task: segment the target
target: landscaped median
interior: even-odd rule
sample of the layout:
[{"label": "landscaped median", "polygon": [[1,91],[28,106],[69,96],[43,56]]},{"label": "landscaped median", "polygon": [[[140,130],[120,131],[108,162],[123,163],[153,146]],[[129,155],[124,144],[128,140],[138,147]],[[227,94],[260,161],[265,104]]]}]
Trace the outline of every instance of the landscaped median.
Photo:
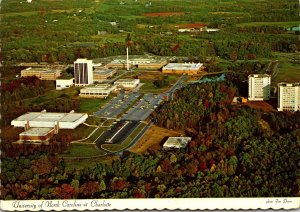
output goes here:
[{"label": "landscaped median", "polygon": [[147,125],[146,123],[140,123],[136,129],[120,144],[102,144],[101,147],[103,149],[114,153],[119,152],[128,148],[131,143],[139,134]]}]

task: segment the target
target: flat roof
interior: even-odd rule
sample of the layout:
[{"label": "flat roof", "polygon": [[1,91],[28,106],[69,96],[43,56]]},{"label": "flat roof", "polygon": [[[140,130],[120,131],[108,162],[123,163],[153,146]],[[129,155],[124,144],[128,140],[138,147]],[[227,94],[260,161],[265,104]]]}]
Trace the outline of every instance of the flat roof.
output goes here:
[{"label": "flat roof", "polygon": [[300,83],[290,83],[282,82],[277,84],[279,85],[277,86],[291,87],[296,87],[300,86]]},{"label": "flat roof", "polygon": [[139,79],[119,79],[115,82],[139,82]]},{"label": "flat roof", "polygon": [[88,86],[84,88],[83,88],[79,91],[90,90],[96,90],[103,89],[101,90],[110,89],[116,87],[116,85],[106,84],[101,84],[93,86]]},{"label": "flat roof", "polygon": [[34,121],[49,122],[53,122],[57,121],[62,122],[73,122],[77,120],[83,116],[87,114],[85,113],[64,113],[46,112],[29,112],[25,114],[24,114],[13,120],[14,121]]},{"label": "flat roof", "polygon": [[265,74],[251,74],[247,77],[261,78],[266,77],[271,77],[271,75]]},{"label": "flat roof", "polygon": [[201,63],[171,63],[167,64],[164,68],[163,66],[163,69],[170,69],[177,70],[175,69],[182,70],[189,70],[196,69],[196,70],[200,68],[203,64]]},{"label": "flat roof", "polygon": [[169,137],[165,143],[164,142],[164,146],[171,147],[178,147],[182,148],[186,147],[187,143],[191,141],[192,138],[190,137]]},{"label": "flat roof", "polygon": [[23,132],[18,135],[22,136],[45,136],[55,128],[50,128],[44,127],[46,128],[30,128],[26,131]]},{"label": "flat roof", "polygon": [[110,69],[96,69],[92,72],[98,74],[107,74],[112,72],[116,70]]}]

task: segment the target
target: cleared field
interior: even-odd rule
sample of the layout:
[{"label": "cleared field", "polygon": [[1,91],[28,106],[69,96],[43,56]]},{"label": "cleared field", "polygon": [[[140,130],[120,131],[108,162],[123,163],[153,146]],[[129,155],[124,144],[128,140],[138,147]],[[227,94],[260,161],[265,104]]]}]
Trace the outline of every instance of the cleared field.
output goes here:
[{"label": "cleared field", "polygon": [[291,63],[285,62],[283,63],[279,63],[278,68],[278,73],[274,79],[272,80],[276,85],[276,83],[285,82],[300,82],[300,65],[296,63]]},{"label": "cleared field", "polygon": [[80,144],[76,143],[74,144],[70,144],[70,148],[62,155],[64,158],[73,157],[86,157],[101,156],[105,155],[105,152],[101,151],[102,150],[97,150],[93,144]]},{"label": "cleared field", "polygon": [[130,151],[138,154],[142,154],[144,153],[148,150],[160,150],[161,148],[161,144],[160,144],[163,139],[167,137],[178,136],[180,136],[182,133],[176,131],[170,130],[156,126],[157,125],[152,125],[151,127],[142,138],[139,142],[137,142],[134,146],[129,149]]},{"label": "cleared field", "polygon": [[236,24],[236,26],[272,26],[287,27],[298,26],[299,24],[299,22],[293,21],[289,22],[252,22]]}]

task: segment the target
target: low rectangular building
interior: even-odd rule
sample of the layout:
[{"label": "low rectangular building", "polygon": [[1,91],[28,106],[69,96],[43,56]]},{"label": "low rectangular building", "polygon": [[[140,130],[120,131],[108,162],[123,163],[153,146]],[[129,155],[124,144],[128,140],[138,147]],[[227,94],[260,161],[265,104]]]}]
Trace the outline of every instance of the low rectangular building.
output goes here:
[{"label": "low rectangular building", "polygon": [[96,82],[102,82],[107,79],[111,77],[115,74],[116,74],[116,70],[108,69],[95,69],[93,72],[93,81]]},{"label": "low rectangular building", "polygon": [[45,112],[28,112],[13,120],[12,120],[11,124],[15,127],[23,127],[26,129],[28,129],[32,127],[43,128],[47,128],[68,129],[74,129],[81,124],[84,123],[88,116],[86,113],[65,113]]},{"label": "low rectangular building", "polygon": [[200,74],[204,69],[205,68],[203,64],[201,63],[169,63],[169,64],[162,68],[162,73],[171,74],[184,74],[193,75]]},{"label": "low rectangular building", "polygon": [[[144,58],[133,58],[128,61],[129,65],[129,68],[135,67],[139,69],[160,69],[165,65],[167,64],[167,61],[163,59]],[[118,59],[119,60],[115,60],[106,65],[107,68],[119,68],[126,69],[127,65],[127,61]]]},{"label": "low rectangular building", "polygon": [[300,83],[279,83],[278,86],[278,111],[300,111]]},{"label": "low rectangular building", "polygon": [[117,86],[116,85],[106,84],[99,84],[101,85],[89,86],[91,87],[86,87],[80,90],[80,94],[79,95],[80,97],[89,98],[107,98],[110,93],[115,91]]},{"label": "low rectangular building", "polygon": [[56,79],[56,90],[61,90],[67,88],[68,88],[74,85],[74,78],[71,78],[67,79]]},{"label": "low rectangular building", "polygon": [[185,148],[189,142],[190,142],[192,138],[190,137],[169,137],[165,143],[163,145],[163,149],[170,149],[175,148],[179,149],[181,148]]},{"label": "low rectangular building", "polygon": [[21,71],[21,77],[30,77],[35,76],[40,79],[43,80],[55,80],[59,77],[61,76],[61,70],[53,70],[42,68],[34,68],[30,67]]},{"label": "low rectangular building", "polygon": [[48,141],[55,133],[55,129],[53,128],[31,128],[19,134],[19,140],[22,141],[39,142]]},{"label": "low rectangular building", "polygon": [[138,79],[120,79],[116,81],[115,80],[114,85],[115,85],[119,88],[124,89],[132,89],[138,86],[140,82],[140,80]]}]

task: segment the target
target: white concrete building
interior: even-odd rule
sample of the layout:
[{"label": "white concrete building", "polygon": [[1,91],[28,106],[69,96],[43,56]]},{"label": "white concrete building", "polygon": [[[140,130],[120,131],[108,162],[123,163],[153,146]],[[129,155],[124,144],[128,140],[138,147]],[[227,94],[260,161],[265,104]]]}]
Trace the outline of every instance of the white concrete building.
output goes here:
[{"label": "white concrete building", "polygon": [[140,82],[140,80],[138,79],[120,79],[114,82],[114,83],[118,88],[131,89],[132,89],[138,86]]},{"label": "white concrete building", "polygon": [[88,60],[84,58],[85,59],[77,59],[74,63],[74,72],[75,82],[75,86],[84,86],[88,85],[93,84],[93,64],[92,60]]},{"label": "white concrete building", "polygon": [[163,149],[180,148],[185,148],[189,142],[190,142],[192,138],[190,137],[169,137],[165,143],[163,145]]},{"label": "white concrete building", "polygon": [[278,111],[299,111],[300,109],[300,83],[279,83],[278,86]]},{"label": "white concrete building", "polygon": [[185,74],[192,75],[200,73],[205,67],[204,66],[202,63],[170,63],[168,64],[162,68],[162,73],[175,74]]},{"label": "white concrete building", "polygon": [[116,85],[106,84],[101,84],[99,85],[94,86],[88,87],[90,86],[81,89],[80,92],[79,96],[81,97],[92,98],[107,98],[110,93],[115,91],[117,86]]},{"label": "white concrete building", "polygon": [[61,90],[67,88],[68,88],[74,85],[74,78],[71,78],[67,79],[56,79],[56,90]]},{"label": "white concrete building", "polygon": [[266,74],[253,74],[248,76],[248,100],[251,101],[258,101],[269,100],[270,98],[270,92],[271,76]]},{"label": "white concrete building", "polygon": [[88,116],[86,113],[66,113],[44,112],[28,112],[13,120],[12,120],[11,124],[15,127],[24,127],[26,130],[32,127],[40,128],[44,128],[69,129],[74,129],[81,124],[84,123]]}]

